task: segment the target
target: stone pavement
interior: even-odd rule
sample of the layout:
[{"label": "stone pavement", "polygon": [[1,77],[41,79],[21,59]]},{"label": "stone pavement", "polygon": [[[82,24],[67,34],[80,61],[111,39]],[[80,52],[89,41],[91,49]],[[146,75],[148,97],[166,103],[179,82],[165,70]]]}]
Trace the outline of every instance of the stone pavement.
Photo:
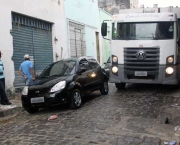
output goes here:
[{"label": "stone pavement", "polygon": [[21,111],[22,110],[22,106],[20,100],[20,98],[13,98],[15,99],[11,99],[10,102],[13,104],[11,105],[1,105],[0,103],[0,123],[2,119],[3,120],[11,116],[15,115]]},{"label": "stone pavement", "polygon": [[[154,85],[128,85],[126,89],[121,91],[117,91],[114,85],[110,84],[110,91],[108,96],[101,96],[99,91],[89,95],[84,98],[82,107],[77,110],[71,110],[65,105],[58,106],[41,110],[35,114],[29,114],[26,112],[21,113],[11,120],[0,125],[1,130],[0,133],[0,144],[15,145],[45,144],[62,145],[70,144],[71,145],[149,145],[163,145],[165,141],[175,141],[179,142],[180,136],[180,115],[179,111],[180,107],[179,89],[174,89],[168,86]],[[48,121],[48,117],[52,115],[58,115],[58,119],[54,120]]]}]

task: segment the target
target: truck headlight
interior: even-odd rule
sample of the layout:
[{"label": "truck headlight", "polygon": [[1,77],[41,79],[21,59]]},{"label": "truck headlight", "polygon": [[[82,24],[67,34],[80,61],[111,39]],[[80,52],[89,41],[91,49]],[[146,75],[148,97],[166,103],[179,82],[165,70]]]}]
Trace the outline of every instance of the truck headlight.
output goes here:
[{"label": "truck headlight", "polygon": [[113,68],[112,66],[112,71],[113,73],[117,73],[118,71],[118,69],[115,65]]},{"label": "truck headlight", "polygon": [[168,57],[167,61],[168,59],[168,63],[172,63],[174,60],[174,58],[172,57]]},{"label": "truck headlight", "polygon": [[62,81],[53,86],[51,90],[50,91],[51,93],[64,89],[66,85],[66,81]]},{"label": "truck headlight", "polygon": [[118,59],[115,55],[113,58],[113,62],[117,62],[118,60]]},{"label": "truck headlight", "polygon": [[175,71],[174,70],[172,67],[168,67],[167,69],[166,67],[166,73],[170,75],[171,74]]},{"label": "truck headlight", "polygon": [[22,95],[28,95],[28,86],[25,86],[22,91]]}]

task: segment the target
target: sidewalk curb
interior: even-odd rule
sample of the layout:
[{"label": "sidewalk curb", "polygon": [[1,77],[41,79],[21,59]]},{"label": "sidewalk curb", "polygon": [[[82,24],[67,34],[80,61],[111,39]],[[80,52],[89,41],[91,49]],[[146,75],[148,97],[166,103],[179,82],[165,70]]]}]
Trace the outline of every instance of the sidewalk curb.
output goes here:
[{"label": "sidewalk curb", "polygon": [[10,116],[14,116],[14,115],[19,113],[22,109],[22,107],[18,107],[20,106],[13,108],[12,109],[2,110],[0,112],[0,121],[4,118]]}]

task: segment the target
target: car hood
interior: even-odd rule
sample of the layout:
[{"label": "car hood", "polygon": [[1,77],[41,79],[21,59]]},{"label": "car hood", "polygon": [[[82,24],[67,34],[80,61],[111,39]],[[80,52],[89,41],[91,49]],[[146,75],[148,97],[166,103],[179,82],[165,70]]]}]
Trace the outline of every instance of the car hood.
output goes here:
[{"label": "car hood", "polygon": [[68,78],[71,76],[65,76],[59,77],[55,76],[57,77],[42,78],[38,78],[34,81],[31,81],[29,85],[29,90],[33,90],[44,89],[50,88],[56,84],[61,81],[68,80]]}]

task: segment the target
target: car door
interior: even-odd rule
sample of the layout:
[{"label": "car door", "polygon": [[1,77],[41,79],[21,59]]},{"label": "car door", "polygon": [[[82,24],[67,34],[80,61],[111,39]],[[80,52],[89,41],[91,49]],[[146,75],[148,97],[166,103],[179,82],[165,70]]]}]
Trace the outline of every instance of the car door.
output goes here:
[{"label": "car door", "polygon": [[92,82],[88,85],[94,90],[100,88],[101,84],[102,86],[103,77],[102,72],[101,68],[102,69],[98,62],[93,58],[89,59],[88,60],[88,61],[92,69],[91,74],[89,74],[89,76],[91,81],[89,82]]},{"label": "car door", "polygon": [[[82,88],[83,93],[87,93],[87,92],[91,91],[91,89],[89,85],[90,85],[92,80],[90,78],[90,74],[92,74],[92,69],[89,64],[87,60],[85,58],[81,60],[80,60],[78,65],[77,66],[78,73],[78,77],[76,81],[79,82]],[[86,70],[82,72],[81,70]]]}]

